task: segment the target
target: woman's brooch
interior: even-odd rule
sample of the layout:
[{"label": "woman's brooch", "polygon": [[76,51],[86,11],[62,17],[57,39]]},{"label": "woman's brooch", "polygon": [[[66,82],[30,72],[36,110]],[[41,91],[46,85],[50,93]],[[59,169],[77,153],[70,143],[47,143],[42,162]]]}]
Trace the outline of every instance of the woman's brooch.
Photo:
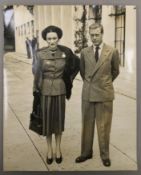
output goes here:
[{"label": "woman's brooch", "polygon": [[62,56],[63,59],[64,57],[65,59],[66,55],[63,51]]}]

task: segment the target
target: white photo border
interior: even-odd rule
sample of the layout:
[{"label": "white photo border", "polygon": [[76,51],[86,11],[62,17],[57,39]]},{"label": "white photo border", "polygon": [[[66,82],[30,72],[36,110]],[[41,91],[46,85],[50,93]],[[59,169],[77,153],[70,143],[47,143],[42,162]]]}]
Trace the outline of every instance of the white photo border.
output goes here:
[{"label": "white photo border", "polygon": [[[141,17],[141,0],[85,0],[87,1],[81,0],[0,0],[0,52],[0,174],[4,175],[6,174],[13,175],[21,175],[25,174],[25,175],[30,173],[32,175],[37,174],[35,175],[42,174],[97,174],[95,175],[114,174],[121,175],[123,174],[128,175],[132,174],[133,175],[137,175],[141,174],[141,122],[141,68],[141,48]],[[46,172],[27,172],[29,171],[21,172],[9,172],[3,171],[3,120],[3,99],[4,95],[3,80],[3,63],[4,45],[3,30],[4,32],[3,23],[3,6],[6,5],[23,5],[27,4],[28,5],[32,4],[37,5],[49,5],[47,4],[56,5],[72,5],[79,4],[77,5],[86,4],[94,4],[109,5],[135,5],[136,7],[137,12],[136,16],[137,24],[136,30],[137,34],[137,38],[136,42],[137,48],[137,59],[136,63],[137,65],[137,69],[136,74],[137,74],[136,78],[137,86],[137,120],[137,160],[138,170],[136,171],[88,171],[90,172],[85,171],[81,172],[82,171],[76,172]]]}]

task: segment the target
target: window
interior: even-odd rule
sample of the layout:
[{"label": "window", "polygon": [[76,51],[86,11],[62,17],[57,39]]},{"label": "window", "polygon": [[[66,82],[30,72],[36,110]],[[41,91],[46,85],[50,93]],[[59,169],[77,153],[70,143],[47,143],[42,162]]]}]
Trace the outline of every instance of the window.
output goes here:
[{"label": "window", "polygon": [[89,19],[93,19],[96,21],[94,22],[99,22],[100,24],[102,17],[102,5],[90,5],[89,8]]},{"label": "window", "polygon": [[115,6],[115,46],[118,50],[120,55],[121,61],[121,66],[125,66],[125,17],[126,11],[124,7],[119,6]]},{"label": "window", "polygon": [[32,19],[31,24],[32,35],[33,33],[34,35],[34,21]]}]

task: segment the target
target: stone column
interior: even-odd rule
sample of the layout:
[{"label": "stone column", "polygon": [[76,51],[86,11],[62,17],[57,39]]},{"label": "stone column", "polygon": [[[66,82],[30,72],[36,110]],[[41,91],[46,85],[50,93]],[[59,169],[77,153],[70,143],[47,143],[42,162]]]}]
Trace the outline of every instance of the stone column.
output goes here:
[{"label": "stone column", "polygon": [[72,7],[74,6],[68,5],[65,5],[61,6],[61,26],[63,30],[63,39],[62,37],[61,42],[62,44],[72,48],[73,46],[73,14]]},{"label": "stone column", "polygon": [[61,6],[59,5],[52,5],[52,24],[57,26],[60,27],[61,27]]},{"label": "stone column", "polygon": [[[111,10],[112,6],[102,6],[102,22],[104,29],[104,34],[103,38],[104,42],[106,42],[110,45],[114,47],[115,33],[115,17],[112,16],[111,18],[109,15],[111,12]],[[110,34],[110,38],[109,36]]]},{"label": "stone column", "polygon": [[52,6],[50,5],[46,5],[45,7],[44,5],[44,9],[45,21],[45,26],[48,26],[52,24]]},{"label": "stone column", "polygon": [[126,24],[125,31],[126,29],[125,34],[125,68],[126,68],[128,72],[133,73],[133,71],[136,75],[136,8],[135,10],[134,6],[126,6]]}]

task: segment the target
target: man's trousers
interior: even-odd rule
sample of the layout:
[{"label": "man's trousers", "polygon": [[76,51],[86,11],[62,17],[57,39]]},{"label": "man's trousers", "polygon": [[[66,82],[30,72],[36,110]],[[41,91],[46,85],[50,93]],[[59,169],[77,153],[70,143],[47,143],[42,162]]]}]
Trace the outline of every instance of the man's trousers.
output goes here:
[{"label": "man's trousers", "polygon": [[98,135],[99,147],[100,151],[100,155],[102,159],[106,159],[109,158],[109,148],[110,134],[112,118],[113,105],[113,101],[105,102],[90,102],[82,100],[82,129],[81,148],[81,155],[85,157],[86,157],[93,154],[93,142],[94,138],[95,120],[96,122]]}]

